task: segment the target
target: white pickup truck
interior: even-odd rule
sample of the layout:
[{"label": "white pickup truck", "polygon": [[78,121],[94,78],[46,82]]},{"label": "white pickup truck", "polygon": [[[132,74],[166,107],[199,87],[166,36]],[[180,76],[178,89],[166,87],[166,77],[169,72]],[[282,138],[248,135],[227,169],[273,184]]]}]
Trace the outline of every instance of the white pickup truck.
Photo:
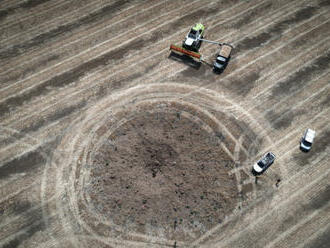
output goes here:
[{"label": "white pickup truck", "polygon": [[261,174],[269,168],[274,161],[276,157],[272,152],[269,152],[265,154],[258,162],[253,165],[253,171],[257,174]]}]

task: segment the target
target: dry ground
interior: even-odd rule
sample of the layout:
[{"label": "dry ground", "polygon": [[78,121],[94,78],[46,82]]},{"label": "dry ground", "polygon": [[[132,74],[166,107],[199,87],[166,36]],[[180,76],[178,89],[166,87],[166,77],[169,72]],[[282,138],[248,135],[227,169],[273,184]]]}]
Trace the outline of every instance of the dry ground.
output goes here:
[{"label": "dry ground", "polygon": [[[3,0],[0,4],[0,236],[0,247],[263,247],[329,247],[330,239],[330,114],[329,64],[330,60],[330,0],[301,1],[267,0],[177,1],[31,0]],[[235,47],[230,63],[224,73],[216,76],[207,63],[199,64],[169,55],[170,43],[179,43],[195,21],[206,25],[206,39],[228,42]],[[253,163],[268,150],[277,156],[276,163],[256,182],[250,170]],[[299,138],[307,127],[315,129],[318,135],[311,151],[305,154],[299,150]],[[210,64],[218,51],[218,46],[203,43],[201,52]]]}]

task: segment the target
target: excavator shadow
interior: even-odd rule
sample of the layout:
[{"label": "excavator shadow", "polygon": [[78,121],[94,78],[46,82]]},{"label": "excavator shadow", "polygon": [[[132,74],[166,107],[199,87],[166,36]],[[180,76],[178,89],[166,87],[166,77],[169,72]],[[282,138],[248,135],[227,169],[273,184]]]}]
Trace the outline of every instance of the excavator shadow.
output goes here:
[{"label": "excavator shadow", "polygon": [[177,61],[184,64],[189,66],[197,70],[201,68],[202,62],[196,60],[188,56],[183,54],[183,55],[175,53],[176,52],[171,52],[168,58],[172,60]]}]

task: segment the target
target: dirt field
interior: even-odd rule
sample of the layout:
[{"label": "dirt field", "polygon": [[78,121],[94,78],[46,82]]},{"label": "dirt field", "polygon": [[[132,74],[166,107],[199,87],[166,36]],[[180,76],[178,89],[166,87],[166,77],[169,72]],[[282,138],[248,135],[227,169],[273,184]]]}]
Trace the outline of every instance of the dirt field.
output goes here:
[{"label": "dirt field", "polygon": [[[330,0],[275,0],[167,1],[107,0],[2,0],[0,7],[0,247],[192,247],[261,247],[326,248],[330,243],[330,26]],[[180,44],[191,26],[197,22],[205,24],[205,39],[230,43],[235,47],[229,64],[222,74],[214,74],[210,66],[219,50],[217,45],[203,43],[200,51],[207,63],[199,64],[177,56],[170,56],[169,44]],[[257,180],[251,173],[252,164],[268,150],[277,156],[275,163]],[[307,153],[300,151],[299,142],[305,128],[314,128],[317,134],[312,150]]]}]

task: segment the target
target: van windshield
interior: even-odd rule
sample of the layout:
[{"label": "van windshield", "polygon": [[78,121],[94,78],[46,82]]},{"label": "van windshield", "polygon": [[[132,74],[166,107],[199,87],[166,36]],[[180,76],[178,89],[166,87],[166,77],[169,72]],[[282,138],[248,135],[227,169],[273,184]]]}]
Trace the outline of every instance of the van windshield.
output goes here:
[{"label": "van windshield", "polygon": [[305,140],[303,140],[303,144],[306,146],[308,146],[308,147],[312,145],[311,143]]},{"label": "van windshield", "polygon": [[224,64],[226,60],[224,60],[226,59],[220,56],[218,56],[216,60],[218,62],[216,63],[223,64]]}]

